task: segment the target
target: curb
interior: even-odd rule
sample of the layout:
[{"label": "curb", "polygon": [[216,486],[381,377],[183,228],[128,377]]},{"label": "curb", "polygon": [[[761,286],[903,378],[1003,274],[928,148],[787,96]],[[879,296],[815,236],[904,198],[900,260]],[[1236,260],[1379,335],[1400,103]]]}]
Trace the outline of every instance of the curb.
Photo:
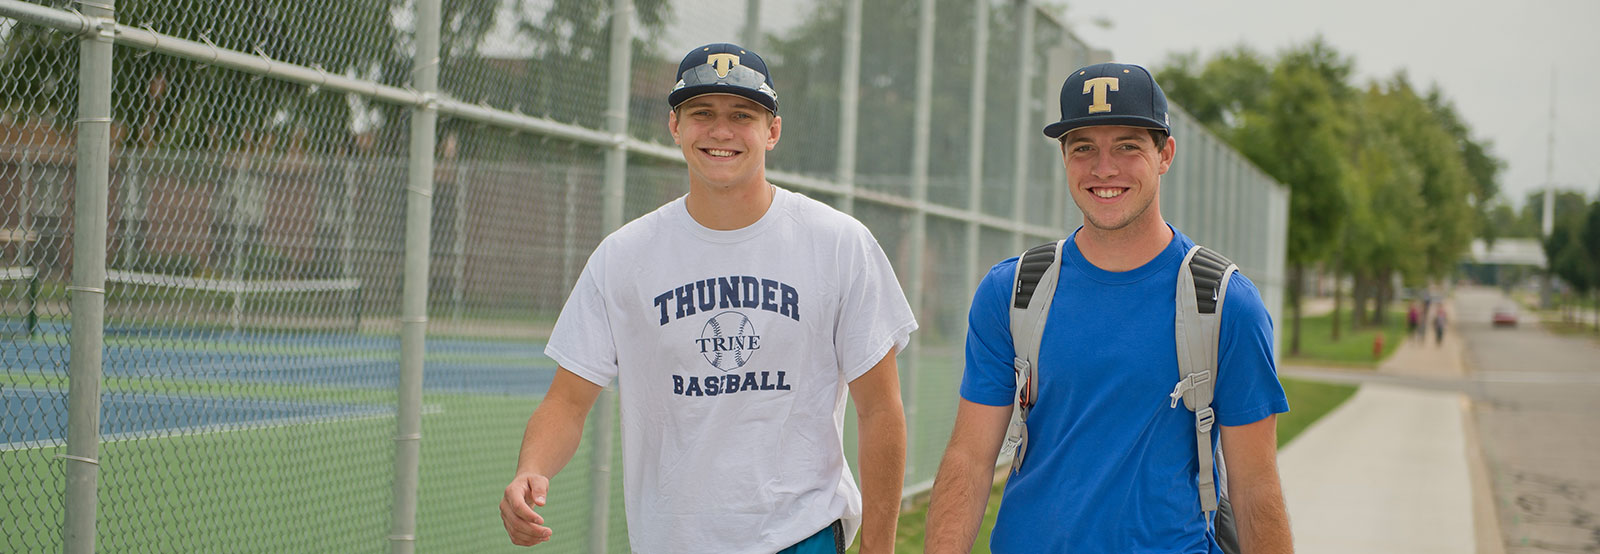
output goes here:
[{"label": "curb", "polygon": [[[1461,394],[1461,404],[1469,477],[1471,481],[1473,504],[1474,536],[1477,554],[1506,554],[1505,542],[1494,489],[1490,473],[1486,448],[1481,438],[1474,402],[1470,394]],[[1476,373],[1476,369],[1465,355],[1460,356],[1463,376]],[[1458,343],[1458,348],[1464,348],[1464,343]]]}]

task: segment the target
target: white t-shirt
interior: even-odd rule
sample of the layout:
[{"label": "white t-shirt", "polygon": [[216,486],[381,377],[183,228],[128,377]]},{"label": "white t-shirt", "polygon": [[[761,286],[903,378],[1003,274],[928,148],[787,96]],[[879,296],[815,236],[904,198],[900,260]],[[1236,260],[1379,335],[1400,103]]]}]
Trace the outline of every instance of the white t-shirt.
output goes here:
[{"label": "white t-shirt", "polygon": [[795,544],[842,517],[852,538],[862,519],[861,497],[843,454],[843,419],[848,382],[867,372],[893,348],[903,349],[917,324],[886,256],[865,225],[813,199],[777,187],[772,204],[760,220],[744,229],[716,232],[693,221],[681,197],[611,233],[594,251],[560,315],[544,352],[567,370],[600,386],[618,378],[625,474],[625,500],[631,546],[635,552],[771,553]]}]

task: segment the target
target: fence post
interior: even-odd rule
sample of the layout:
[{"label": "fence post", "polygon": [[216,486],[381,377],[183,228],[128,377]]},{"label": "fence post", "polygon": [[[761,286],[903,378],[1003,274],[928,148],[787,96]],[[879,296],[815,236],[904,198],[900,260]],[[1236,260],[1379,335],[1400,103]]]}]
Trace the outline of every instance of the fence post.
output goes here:
[{"label": "fence post", "polygon": [[[608,87],[607,130],[613,137],[613,145],[605,152],[605,195],[602,232],[608,234],[621,227],[624,221],[624,202],[628,154],[626,139],[628,135],[631,71],[633,0],[613,0],[610,43]],[[589,551],[594,554],[604,554],[608,549],[611,484],[611,463],[613,452],[617,392],[614,384],[602,390],[591,412],[594,419],[591,424],[591,513]]]},{"label": "fence post", "polygon": [[1027,187],[1029,175],[1029,144],[1035,136],[1032,130],[1035,123],[1031,117],[1031,107],[1035,101],[1032,77],[1036,70],[1034,66],[1034,35],[1035,7],[1030,0],[1019,0],[1016,4],[1018,31],[1018,54],[1017,58],[1018,76],[1014,132],[1016,139],[1014,146],[1013,217],[1014,230],[1011,252],[1020,252],[1026,245]]},{"label": "fence post", "polygon": [[966,238],[966,293],[969,298],[978,285],[982,269],[979,255],[981,235],[981,227],[977,218],[982,215],[984,170],[986,96],[989,17],[988,6],[989,0],[973,0],[973,23],[974,27],[972,76],[970,80],[971,90],[971,101],[969,105],[969,132],[971,136],[968,146],[968,206],[973,217],[967,221]]},{"label": "fence post", "polygon": [[[340,198],[341,206],[339,260],[340,268],[340,279],[354,279],[355,272],[352,252],[354,248],[354,212],[356,193],[355,174],[356,170],[354,160],[346,159],[343,163],[343,187]],[[359,287],[346,295],[351,298],[349,308],[352,321],[352,332],[360,332],[361,326],[360,315],[363,310],[363,299],[362,288]]]},{"label": "fence post", "polygon": [[743,41],[743,46],[748,49],[759,52],[762,48],[762,40],[760,26],[762,0],[746,0],[746,17]]},{"label": "fence post", "polygon": [[73,239],[73,271],[69,290],[71,315],[67,443],[66,454],[57,455],[67,463],[62,550],[70,554],[95,552],[99,442],[105,301],[109,178],[113,41],[115,36],[114,0],[81,4],[82,13],[92,20],[91,27],[80,39],[78,127]]},{"label": "fence post", "polygon": [[[926,249],[927,191],[929,183],[929,170],[934,39],[933,35],[936,22],[936,0],[922,0],[918,33],[917,81],[913,131],[912,172],[912,201],[914,209],[909,247],[909,267],[907,271],[910,304],[917,313],[923,313],[924,253]],[[905,477],[914,476],[918,460],[915,456],[915,426],[917,421],[917,359],[920,354],[920,339],[913,333],[904,359],[904,388],[902,392],[907,429]]]},{"label": "fence post", "polygon": [[401,358],[397,397],[397,422],[392,532],[389,537],[392,553],[409,554],[415,551],[417,502],[420,462],[421,412],[431,249],[437,113],[436,107],[441,16],[439,0],[419,0],[416,5],[416,32],[417,48],[413,62],[412,86],[426,101],[412,109],[408,163],[407,205],[401,318]]},{"label": "fence post", "polygon": [[[245,238],[244,233],[246,219],[241,212],[253,196],[255,180],[252,169],[257,163],[256,157],[265,156],[260,153],[250,154],[241,154],[251,158],[244,163],[244,167],[229,182],[230,198],[228,214],[231,254],[229,278],[237,282],[245,281],[244,267],[248,249],[252,248],[258,237]],[[243,287],[235,287],[231,293],[229,316],[230,326],[235,340],[243,340],[239,335],[242,329],[244,304]]]},{"label": "fence post", "polygon": [[452,161],[455,165],[452,203],[454,216],[453,233],[452,312],[452,321],[459,323],[464,304],[467,246],[467,206],[470,190],[468,181],[469,177],[465,162],[458,158]]},{"label": "fence post", "polygon": [[29,286],[26,297],[28,307],[25,318],[25,336],[31,339],[37,330],[38,324],[38,285],[41,269],[35,259],[35,243],[41,236],[35,229],[32,219],[33,210],[32,199],[37,189],[33,183],[32,166],[31,159],[27,156],[22,156],[18,163],[18,179],[20,183],[20,191],[18,199],[18,211],[20,215],[20,227],[24,235],[19,247],[19,258],[23,263],[23,267],[30,269],[33,273],[29,280]]},{"label": "fence post", "polygon": [[843,51],[841,63],[840,106],[840,120],[836,177],[844,192],[839,205],[842,212],[853,214],[854,210],[857,152],[857,130],[859,115],[859,89],[861,38],[862,0],[845,0],[844,12]]}]

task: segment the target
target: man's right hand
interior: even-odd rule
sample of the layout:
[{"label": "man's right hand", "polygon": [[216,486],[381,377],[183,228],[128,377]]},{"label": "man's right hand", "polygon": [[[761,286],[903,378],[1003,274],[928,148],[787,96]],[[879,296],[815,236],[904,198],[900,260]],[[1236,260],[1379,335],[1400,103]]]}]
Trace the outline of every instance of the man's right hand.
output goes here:
[{"label": "man's right hand", "polygon": [[545,476],[534,474],[518,474],[506,488],[500,507],[502,521],[512,543],[521,546],[532,546],[550,540],[553,534],[552,530],[544,525],[545,519],[534,511],[533,506],[542,506],[546,505],[549,480]]}]

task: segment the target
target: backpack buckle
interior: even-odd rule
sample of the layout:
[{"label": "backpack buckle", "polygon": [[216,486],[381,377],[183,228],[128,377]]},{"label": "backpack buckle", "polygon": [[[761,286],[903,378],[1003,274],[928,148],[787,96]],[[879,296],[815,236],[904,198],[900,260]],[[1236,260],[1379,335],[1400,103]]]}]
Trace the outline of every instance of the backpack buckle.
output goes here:
[{"label": "backpack buckle", "polygon": [[1017,452],[1020,456],[1021,452],[1018,449],[1019,445],[1025,443],[1026,439],[1026,427],[1025,423],[1019,420],[1014,420],[1008,425],[1007,434],[1001,448],[1001,455]]},{"label": "backpack buckle", "polygon": [[1035,403],[1031,369],[1032,365],[1029,361],[1021,357],[1014,357],[1014,370],[1016,390],[1016,398],[1018,405],[1024,409],[1031,408]]},{"label": "backpack buckle", "polygon": [[1190,391],[1196,389],[1199,385],[1209,381],[1211,373],[1208,369],[1189,374],[1180,380],[1175,386],[1173,392],[1169,394],[1170,401],[1169,408],[1176,408],[1179,401]]},{"label": "backpack buckle", "polygon": [[1212,430],[1215,420],[1214,411],[1211,407],[1207,407],[1195,412],[1196,424],[1197,431],[1203,433],[1208,433]]}]

